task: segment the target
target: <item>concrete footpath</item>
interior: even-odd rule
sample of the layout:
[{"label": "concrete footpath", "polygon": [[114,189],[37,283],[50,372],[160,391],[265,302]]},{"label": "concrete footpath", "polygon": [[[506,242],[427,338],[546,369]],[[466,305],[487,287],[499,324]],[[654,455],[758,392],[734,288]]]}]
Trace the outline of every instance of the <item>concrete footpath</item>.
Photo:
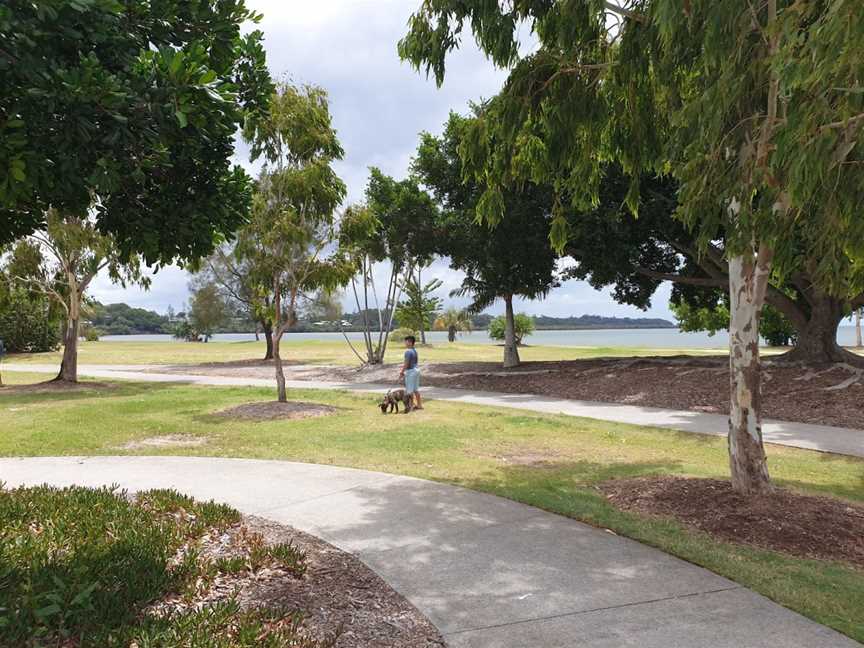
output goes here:
[{"label": "concrete footpath", "polygon": [[[474,392],[436,387],[423,387],[424,398],[583,417],[615,422],[658,427],[694,433],[722,436],[726,436],[728,431],[728,418],[722,415],[619,404],[571,400],[528,394],[513,394],[494,392]],[[864,457],[864,430],[771,420],[764,420],[763,425],[763,437],[766,442],[818,451]],[[227,386],[275,386],[275,379],[156,373],[157,365],[79,365],[79,374],[89,377],[157,382],[180,382],[204,385]],[[311,381],[287,381],[287,387],[294,389],[340,389],[358,392],[384,392],[388,386],[369,383],[346,383]],[[5,364],[3,371],[56,373],[57,366],[44,364]]]},{"label": "concrete footpath", "polygon": [[246,513],[259,515],[314,534],[356,555],[407,598],[439,628],[452,648],[777,648],[849,648],[861,645],[708,571],[628,539],[526,505],[464,489],[411,478],[351,469],[277,461],[176,457],[0,458],[0,479],[10,486],[42,484],[91,486],[115,484],[132,491],[166,486],[199,498],[223,501]]}]

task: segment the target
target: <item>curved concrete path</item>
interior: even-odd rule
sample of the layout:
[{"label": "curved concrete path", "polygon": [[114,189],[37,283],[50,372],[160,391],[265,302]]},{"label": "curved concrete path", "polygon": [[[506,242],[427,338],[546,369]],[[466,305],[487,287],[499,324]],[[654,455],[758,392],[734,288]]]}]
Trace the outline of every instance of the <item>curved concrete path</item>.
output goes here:
[{"label": "curved concrete path", "polygon": [[295,526],[355,554],[405,596],[441,630],[452,648],[699,648],[848,648],[861,645],[712,573],[629,539],[515,502],[451,486],[411,478],[343,468],[276,461],[171,457],[0,458],[0,477],[8,486],[41,484],[119,485],[132,491],[167,486],[197,497],[225,502],[245,512]]},{"label": "curved concrete path", "polygon": [[[571,400],[536,395],[492,392],[474,392],[436,387],[423,387],[424,398],[519,409],[545,413],[571,415],[615,422],[658,427],[694,433],[723,436],[728,434],[728,417],[722,415],[619,404]],[[811,450],[864,457],[864,430],[772,420],[764,420],[763,425],[763,437],[766,442]],[[157,382],[180,382],[205,385],[275,387],[275,379],[156,373],[157,365],[79,365],[79,373],[90,377]],[[295,389],[339,389],[358,392],[383,392],[389,388],[385,385],[366,383],[346,383],[288,380],[287,387]],[[57,373],[57,366],[35,364],[3,365],[3,370]]]}]

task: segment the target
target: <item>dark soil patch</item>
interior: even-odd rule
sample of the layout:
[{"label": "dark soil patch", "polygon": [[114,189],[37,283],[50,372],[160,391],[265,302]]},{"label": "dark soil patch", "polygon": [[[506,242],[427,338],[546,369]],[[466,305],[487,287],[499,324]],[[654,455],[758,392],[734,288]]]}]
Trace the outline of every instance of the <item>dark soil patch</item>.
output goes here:
[{"label": "dark soil patch", "polygon": [[[231,599],[236,600],[242,609],[264,609],[280,611],[301,610],[304,630],[317,637],[336,637],[334,648],[439,648],[445,645],[440,633],[420,612],[359,560],[319,539],[287,526],[256,517],[244,516],[241,523],[228,528],[225,532],[205,535],[196,548],[200,558],[212,564],[240,561],[238,567],[201,582],[193,595],[171,595],[151,605],[148,611],[158,616],[193,608],[207,607]],[[283,565],[267,560],[258,565],[250,558],[260,547],[289,545],[303,554],[304,571],[301,575]]]},{"label": "dark soil patch", "polygon": [[864,507],[832,498],[804,495],[783,489],[776,489],[772,494],[754,498],[743,497],[732,491],[731,482],[718,480],[672,477],[652,477],[648,478],[613,480],[600,485],[601,490],[614,505],[627,511],[673,518],[723,540],[774,550],[802,558],[843,561],[864,569]]},{"label": "dark soil patch", "polygon": [[261,421],[283,419],[302,419],[324,416],[337,412],[336,408],[330,406],[314,403],[295,401],[283,402],[273,401],[265,401],[245,404],[217,412],[216,415],[221,417],[242,420]]},{"label": "dark soil patch", "polygon": [[[527,362],[514,370],[504,371],[496,363],[459,363],[424,366],[423,383],[428,385],[484,391],[539,395],[581,400],[627,404],[704,412],[727,415],[729,406],[729,372],[726,358],[684,357],[675,358],[610,358],[553,362]],[[763,414],[766,418],[860,429],[864,426],[864,383],[855,379],[854,371],[843,365],[815,368],[773,363],[769,359],[763,371]]]}]

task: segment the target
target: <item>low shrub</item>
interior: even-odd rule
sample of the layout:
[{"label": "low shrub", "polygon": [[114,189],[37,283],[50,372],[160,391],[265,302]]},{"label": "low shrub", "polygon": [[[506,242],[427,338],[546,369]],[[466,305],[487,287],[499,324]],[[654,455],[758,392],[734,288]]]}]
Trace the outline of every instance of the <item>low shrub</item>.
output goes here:
[{"label": "low shrub", "polygon": [[[248,568],[252,555],[212,562],[199,557],[195,544],[205,533],[218,533],[240,521],[239,512],[221,504],[199,502],[171,490],[151,490],[133,498],[115,488],[88,489],[76,487],[59,489],[46,486],[8,490],[0,484],[0,647],[78,646],[82,648],[138,645],[151,647],[228,648],[291,646],[299,648],[324,648],[330,644],[306,636],[298,627],[299,617],[282,610],[272,618],[267,611],[241,612],[232,599],[204,609],[192,609],[157,618],[143,613],[146,606],[170,593],[192,592],[219,572],[233,572]],[[299,578],[305,571],[305,555],[291,545],[264,546],[262,541],[254,563],[279,563]]]}]

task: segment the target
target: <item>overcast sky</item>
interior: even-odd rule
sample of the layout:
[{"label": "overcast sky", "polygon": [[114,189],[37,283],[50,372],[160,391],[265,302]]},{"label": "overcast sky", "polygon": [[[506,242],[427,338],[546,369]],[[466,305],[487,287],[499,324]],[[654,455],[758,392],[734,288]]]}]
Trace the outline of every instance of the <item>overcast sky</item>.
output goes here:
[{"label": "overcast sky", "polygon": [[[348,202],[362,199],[369,166],[376,166],[397,178],[404,177],[421,131],[440,132],[450,110],[466,112],[469,102],[496,94],[506,76],[479,53],[469,37],[460,50],[449,58],[446,82],[441,88],[399,60],[395,47],[418,0],[247,0],[247,4],[265,16],[259,27],[264,32],[269,65],[274,77],[322,86],[329,92],[331,112],[346,156],[335,168],[348,186]],[[659,290],[648,313],[618,304],[605,292],[599,292],[582,282],[570,281],[552,292],[545,300],[520,303],[519,311],[559,316],[590,314],[626,316],[654,316],[672,319],[667,307],[668,287]],[[163,312],[171,305],[179,311],[188,297],[186,272],[171,266],[157,273],[148,292],[137,288],[113,286],[106,277],[99,277],[93,284],[92,295],[103,303],[122,302]],[[423,277],[439,277],[444,283],[438,294],[449,304],[462,305],[466,300],[451,299],[448,292],[459,285],[461,276],[438,261]],[[238,146],[236,161],[254,171],[248,163],[245,147]],[[498,303],[489,312],[504,310]],[[353,310],[345,299],[346,310]]]}]

